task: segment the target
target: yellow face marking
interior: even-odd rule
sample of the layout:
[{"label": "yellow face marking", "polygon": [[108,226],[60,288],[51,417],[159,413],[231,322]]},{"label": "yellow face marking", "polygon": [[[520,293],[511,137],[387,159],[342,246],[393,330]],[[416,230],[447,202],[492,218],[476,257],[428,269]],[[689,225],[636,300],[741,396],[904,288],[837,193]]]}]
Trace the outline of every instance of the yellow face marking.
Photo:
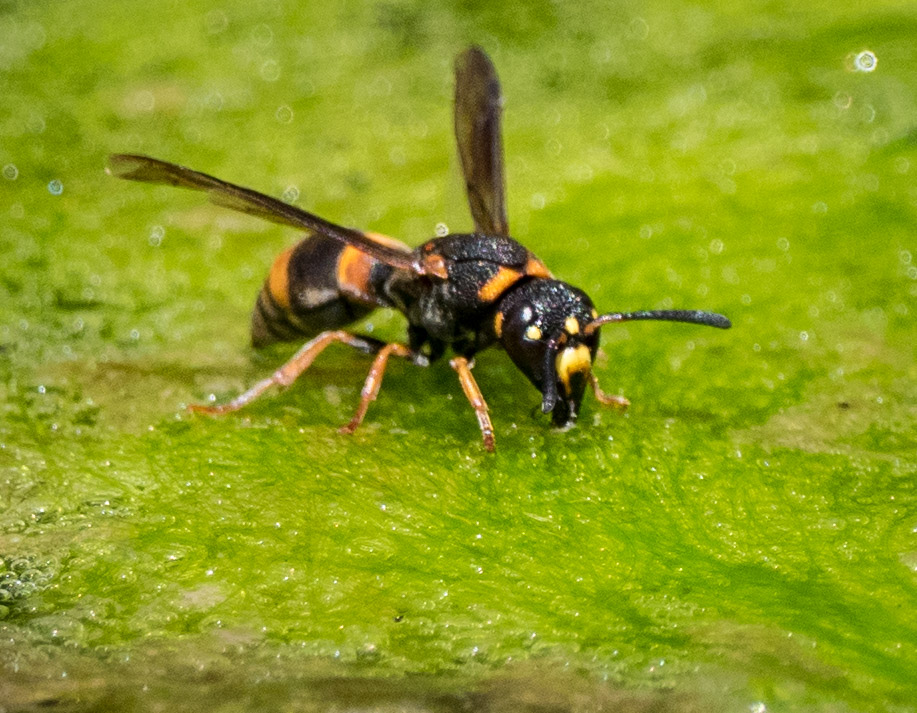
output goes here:
[{"label": "yellow face marking", "polygon": [[495,316],[494,321],[494,329],[495,333],[498,338],[502,337],[502,327],[504,318],[504,314],[502,312],[498,311]]},{"label": "yellow face marking", "polygon": [[596,309],[594,307],[591,311],[591,317],[594,321],[598,316],[598,313]]},{"label": "yellow face marking", "polygon": [[556,357],[555,366],[557,375],[567,394],[571,391],[570,381],[573,374],[578,373],[583,373],[588,374],[591,369],[591,357],[589,349],[586,345],[581,344],[574,347],[568,347],[560,351]]},{"label": "yellow face marking", "polygon": [[515,270],[501,266],[497,271],[478,291],[478,298],[485,303],[489,303],[495,300],[510,286],[522,277],[522,274]]},{"label": "yellow face marking", "polygon": [[575,335],[579,333],[580,326],[578,320],[574,316],[570,316],[566,318],[564,325],[565,331],[570,335]]},{"label": "yellow face marking", "polygon": [[542,335],[542,330],[536,325],[530,325],[526,330],[525,337],[533,341],[537,341],[541,339]]},{"label": "yellow face marking", "polygon": [[267,281],[270,294],[276,304],[284,310],[290,310],[289,283],[289,262],[295,246],[293,246],[278,255],[271,267]]}]

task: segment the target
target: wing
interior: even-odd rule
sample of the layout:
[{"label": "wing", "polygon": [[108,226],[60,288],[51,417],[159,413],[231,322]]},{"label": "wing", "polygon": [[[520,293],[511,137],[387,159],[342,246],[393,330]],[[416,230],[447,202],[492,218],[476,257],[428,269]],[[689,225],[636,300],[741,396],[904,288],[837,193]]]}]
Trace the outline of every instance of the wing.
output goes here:
[{"label": "wing", "polygon": [[214,204],[255,216],[279,224],[307,230],[332,238],[353,246],[383,263],[420,274],[426,274],[424,266],[414,258],[412,252],[375,240],[364,232],[334,224],[275,198],[221,180],[185,167],[141,155],[116,154],[109,156],[107,172],[119,178],[149,183],[170,185],[205,192]]},{"label": "wing", "polygon": [[500,118],[502,106],[502,94],[495,68],[486,53],[478,47],[471,47],[458,56],[455,67],[456,75],[455,102],[455,132],[472,215],[478,232],[493,235],[509,235],[505,203],[505,185]]}]

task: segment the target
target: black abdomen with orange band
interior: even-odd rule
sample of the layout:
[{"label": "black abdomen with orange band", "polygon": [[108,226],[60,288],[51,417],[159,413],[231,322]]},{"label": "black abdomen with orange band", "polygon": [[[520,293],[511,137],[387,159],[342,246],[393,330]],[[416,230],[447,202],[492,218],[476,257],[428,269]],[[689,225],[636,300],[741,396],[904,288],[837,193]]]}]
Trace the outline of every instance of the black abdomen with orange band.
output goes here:
[{"label": "black abdomen with orange band", "polygon": [[[251,330],[252,344],[259,348],[274,343],[312,337],[325,330],[341,328],[365,316],[376,307],[392,306],[381,290],[394,268],[351,246],[321,235],[312,235],[286,250],[276,258],[258,296],[252,316]],[[384,235],[367,233],[374,241],[408,250],[406,246]]]}]

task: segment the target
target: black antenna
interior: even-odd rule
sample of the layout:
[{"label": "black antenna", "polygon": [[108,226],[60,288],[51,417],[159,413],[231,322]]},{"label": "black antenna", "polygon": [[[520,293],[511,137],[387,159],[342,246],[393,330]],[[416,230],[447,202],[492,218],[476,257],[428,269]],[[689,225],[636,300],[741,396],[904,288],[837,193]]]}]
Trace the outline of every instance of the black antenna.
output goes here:
[{"label": "black antenna", "polygon": [[585,334],[590,334],[598,328],[605,324],[629,321],[650,320],[683,322],[704,325],[724,329],[732,327],[730,320],[721,314],[697,310],[655,310],[653,311],[641,311],[626,313],[610,313],[601,315],[588,324],[584,329]]}]

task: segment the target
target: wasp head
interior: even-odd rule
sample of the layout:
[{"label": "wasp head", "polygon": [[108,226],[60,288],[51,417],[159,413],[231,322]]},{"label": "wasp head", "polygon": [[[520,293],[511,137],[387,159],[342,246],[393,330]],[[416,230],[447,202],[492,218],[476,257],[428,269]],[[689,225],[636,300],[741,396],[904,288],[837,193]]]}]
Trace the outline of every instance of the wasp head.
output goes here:
[{"label": "wasp head", "polygon": [[598,346],[598,331],[585,329],[597,316],[590,298],[580,290],[558,280],[538,279],[526,282],[514,289],[501,301],[494,322],[496,335],[505,350],[516,365],[542,393],[542,412],[551,413],[553,425],[562,427],[571,426],[576,420]]}]

